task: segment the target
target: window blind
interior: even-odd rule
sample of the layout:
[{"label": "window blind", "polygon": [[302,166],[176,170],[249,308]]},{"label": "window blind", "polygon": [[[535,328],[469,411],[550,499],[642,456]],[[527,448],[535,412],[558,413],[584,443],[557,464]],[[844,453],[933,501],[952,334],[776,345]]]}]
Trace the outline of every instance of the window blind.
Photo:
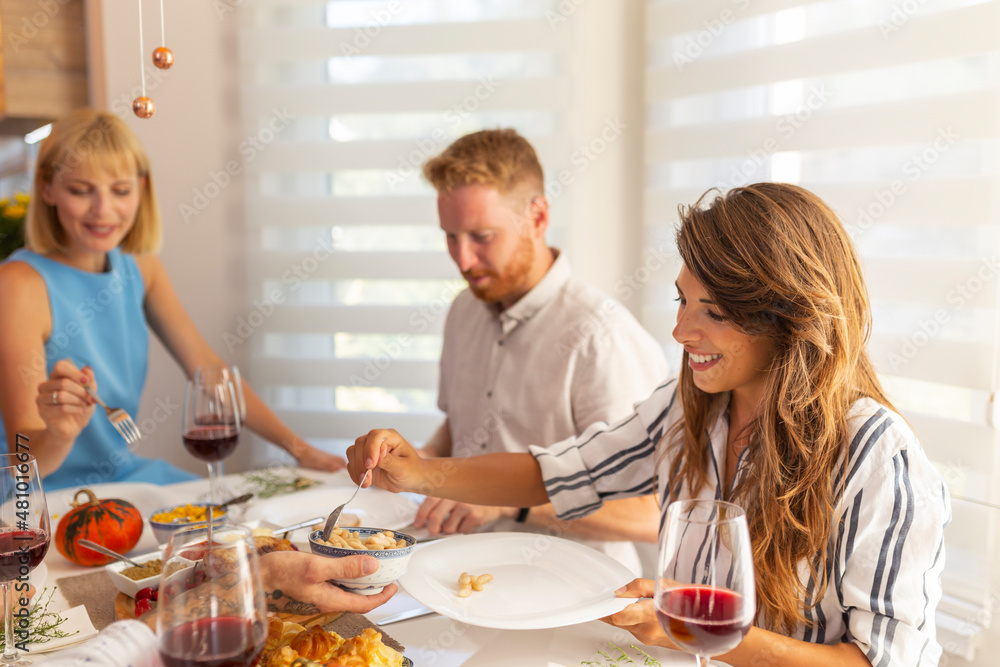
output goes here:
[{"label": "window blind", "polygon": [[[1000,460],[998,453],[998,298],[1000,193],[1000,3],[953,0],[852,1],[754,0],[649,1],[647,18],[646,243],[669,247],[678,204],[692,204],[708,186],[726,188],[763,180],[798,183],[816,192],[842,215],[862,255],[875,312],[871,351],[892,399],[916,429],[929,456],[945,476],[953,495],[953,520],[947,531],[946,593],[938,618],[939,640],[949,653],[971,660],[998,603]],[[675,316],[671,271],[657,273],[644,295],[644,323],[667,342]]]},{"label": "window blind", "polygon": [[[443,419],[436,407],[437,369],[444,318],[453,297],[465,286],[449,257],[437,219],[434,190],[420,176],[421,165],[461,135],[483,128],[514,126],[534,144],[545,167],[560,163],[568,145],[564,119],[570,96],[565,54],[569,32],[552,30],[545,13],[557,11],[556,2],[409,0],[405,2],[254,0],[240,6],[239,56],[242,80],[241,107],[249,134],[262,144],[247,165],[246,221],[253,233],[249,256],[251,292],[266,312],[247,322],[246,345],[251,379],[282,418],[308,440],[336,452],[373,427],[391,427],[418,441],[426,439]],[[568,205],[568,200],[553,208],[555,235]],[[264,463],[265,449],[257,449],[255,463]]]}]

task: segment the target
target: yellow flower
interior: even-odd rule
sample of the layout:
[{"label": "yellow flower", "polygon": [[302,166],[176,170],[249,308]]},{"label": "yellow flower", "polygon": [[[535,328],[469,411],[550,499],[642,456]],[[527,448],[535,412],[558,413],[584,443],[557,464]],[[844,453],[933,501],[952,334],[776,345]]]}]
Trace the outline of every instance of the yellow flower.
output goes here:
[{"label": "yellow flower", "polygon": [[16,203],[25,207],[29,204],[30,200],[30,195],[23,193],[15,193],[15,199]]},{"label": "yellow flower", "polygon": [[11,218],[19,218],[23,217],[26,213],[26,206],[22,204],[18,203],[10,206],[5,209],[4,213]]},{"label": "yellow flower", "polygon": [[1,200],[0,201],[0,208],[6,208],[10,203],[10,202],[9,198],[5,198]]}]

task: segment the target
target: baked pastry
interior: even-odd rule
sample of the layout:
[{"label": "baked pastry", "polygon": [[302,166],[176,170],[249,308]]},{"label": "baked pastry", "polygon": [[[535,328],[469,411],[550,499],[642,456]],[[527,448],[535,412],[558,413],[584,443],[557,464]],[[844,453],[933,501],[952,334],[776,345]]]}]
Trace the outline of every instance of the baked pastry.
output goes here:
[{"label": "baked pastry", "polygon": [[[265,651],[259,663],[260,667],[304,667],[308,666],[337,667],[401,667],[403,659],[402,655],[382,642],[382,635],[371,628],[365,628],[360,635],[346,641],[336,633],[327,631],[318,625],[298,632],[286,643],[285,638],[289,637],[288,627],[296,624],[283,623],[282,640],[271,641],[279,635],[273,619],[269,624],[269,633]],[[273,650],[268,650],[271,645],[278,646]]]}]

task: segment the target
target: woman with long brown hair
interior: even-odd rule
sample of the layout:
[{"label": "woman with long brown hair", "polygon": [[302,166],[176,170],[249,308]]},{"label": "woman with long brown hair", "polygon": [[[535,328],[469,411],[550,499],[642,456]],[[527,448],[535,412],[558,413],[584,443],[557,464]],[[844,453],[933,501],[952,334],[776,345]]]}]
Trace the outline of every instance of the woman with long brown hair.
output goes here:
[{"label": "woman with long brown hair", "polygon": [[[629,417],[614,425],[596,424],[576,438],[524,455],[501,455],[446,462],[419,459],[394,431],[372,431],[349,450],[349,466],[356,481],[372,467],[374,483],[394,491],[419,489],[433,479],[435,495],[472,502],[523,505],[552,501],[563,520],[585,515],[609,499],[656,490],[663,510],[676,499],[711,498],[738,503],[746,511],[752,543],[758,605],[756,624],[738,648],[717,658],[733,665],[935,665],[942,651],[935,640],[934,611],[941,594],[940,577],[944,562],[943,531],[950,515],[948,492],[906,422],[893,410],[865,351],[871,323],[867,292],[854,247],[836,215],[815,195],[795,185],[764,183],[738,188],[682,211],[677,243],[683,264],[677,279],[679,308],[673,336],[685,348],[681,376],[664,384]],[[645,599],[604,620],[627,629],[646,644],[673,646],[657,622],[652,604],[653,582],[637,578],[618,595]]]}]

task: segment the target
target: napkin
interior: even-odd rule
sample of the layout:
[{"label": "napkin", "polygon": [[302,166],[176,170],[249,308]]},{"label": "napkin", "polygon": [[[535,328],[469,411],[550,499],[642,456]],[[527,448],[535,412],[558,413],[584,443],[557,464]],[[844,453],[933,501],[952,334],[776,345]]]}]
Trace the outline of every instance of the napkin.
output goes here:
[{"label": "napkin", "polygon": [[59,613],[64,620],[58,629],[70,636],[55,638],[41,644],[31,643],[26,644],[26,651],[31,654],[39,654],[61,649],[87,640],[97,636],[98,631],[92,623],[85,607],[81,605]]}]

